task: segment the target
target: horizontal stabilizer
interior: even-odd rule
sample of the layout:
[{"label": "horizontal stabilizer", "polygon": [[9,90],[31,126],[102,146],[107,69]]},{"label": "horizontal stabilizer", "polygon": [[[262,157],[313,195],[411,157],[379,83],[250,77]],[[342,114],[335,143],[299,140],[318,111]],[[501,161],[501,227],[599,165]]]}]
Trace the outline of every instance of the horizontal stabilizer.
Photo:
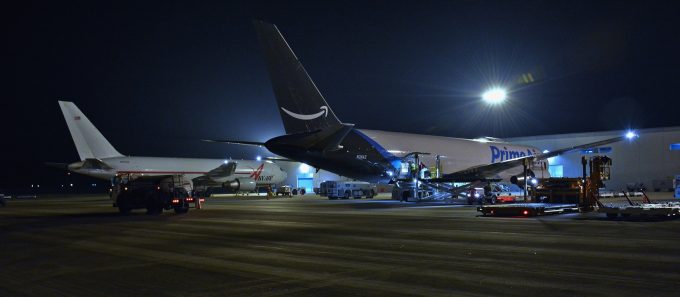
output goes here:
[{"label": "horizontal stabilizer", "polygon": [[102,161],[98,159],[93,158],[89,158],[79,162],[67,165],[67,169],[76,170],[80,169],[97,170],[111,170],[112,168],[111,166]]},{"label": "horizontal stabilizer", "polygon": [[204,139],[201,141],[216,143],[236,144],[239,145],[248,145],[253,146],[264,147],[264,143],[262,142],[241,141],[235,140],[216,140]]},{"label": "horizontal stabilizer", "polygon": [[[341,124],[340,126],[334,129],[327,129],[328,132],[324,131],[318,134],[321,138],[315,143],[308,148],[314,150],[327,151],[331,151],[339,149],[340,144],[348,134],[352,130],[354,126],[353,124]],[[323,135],[329,132],[331,132],[327,135]]]}]

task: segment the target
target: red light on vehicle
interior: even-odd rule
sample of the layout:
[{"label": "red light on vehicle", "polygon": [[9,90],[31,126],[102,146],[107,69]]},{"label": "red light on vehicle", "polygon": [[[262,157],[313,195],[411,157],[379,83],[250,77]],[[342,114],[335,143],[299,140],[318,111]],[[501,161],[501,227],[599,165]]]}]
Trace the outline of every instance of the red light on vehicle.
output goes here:
[{"label": "red light on vehicle", "polygon": [[529,213],[529,211],[528,210],[524,210],[523,213],[523,215],[528,215]]},{"label": "red light on vehicle", "polygon": [[189,202],[193,202],[194,200],[194,198],[190,197],[186,199],[188,203]]},{"label": "red light on vehicle", "polygon": [[160,190],[160,186],[157,186],[157,190]]},{"label": "red light on vehicle", "polygon": [[494,214],[494,210],[492,210],[489,212],[493,215]]},{"label": "red light on vehicle", "polygon": [[199,201],[201,202],[205,202],[205,199],[204,198],[200,198]]},{"label": "red light on vehicle", "polygon": [[172,202],[174,204],[179,204],[180,200],[178,199],[173,199]]}]

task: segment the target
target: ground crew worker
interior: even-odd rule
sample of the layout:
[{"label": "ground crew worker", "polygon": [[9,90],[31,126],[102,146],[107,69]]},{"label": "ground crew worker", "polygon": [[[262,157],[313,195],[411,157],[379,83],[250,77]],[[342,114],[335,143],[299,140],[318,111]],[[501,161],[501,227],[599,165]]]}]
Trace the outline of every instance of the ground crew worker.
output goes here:
[{"label": "ground crew worker", "polygon": [[410,170],[412,179],[413,178],[415,178],[417,173],[416,166],[414,162],[409,162]]}]

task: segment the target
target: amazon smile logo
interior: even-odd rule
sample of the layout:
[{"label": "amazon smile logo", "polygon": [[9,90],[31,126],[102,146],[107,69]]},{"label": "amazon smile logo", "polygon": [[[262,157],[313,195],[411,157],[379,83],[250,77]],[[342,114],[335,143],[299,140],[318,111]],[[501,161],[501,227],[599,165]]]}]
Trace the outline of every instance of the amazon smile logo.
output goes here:
[{"label": "amazon smile logo", "polygon": [[282,107],[281,106],[281,110],[282,110],[290,116],[297,119],[304,120],[312,120],[322,116],[327,117],[328,111],[328,107],[326,106],[322,106],[321,105],[320,110],[322,110],[317,113],[311,114],[308,115],[295,113],[288,110]]}]

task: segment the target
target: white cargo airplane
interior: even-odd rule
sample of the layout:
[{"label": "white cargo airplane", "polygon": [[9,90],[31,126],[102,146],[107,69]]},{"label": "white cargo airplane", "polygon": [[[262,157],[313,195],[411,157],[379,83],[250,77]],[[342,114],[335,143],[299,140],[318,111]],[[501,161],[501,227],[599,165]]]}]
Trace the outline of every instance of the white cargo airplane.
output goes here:
[{"label": "white cargo airplane", "polygon": [[192,188],[205,190],[209,187],[225,187],[237,191],[252,191],[258,186],[277,184],[285,180],[288,174],[272,161],[210,159],[125,156],[118,152],[73,102],[59,101],[59,104],[76,147],[81,161],[69,164],[48,163],[73,172],[101,179],[111,179],[118,175],[147,176],[181,176],[183,184],[189,183]]},{"label": "white cargo airplane", "polygon": [[437,165],[440,174],[431,174],[433,178],[421,182],[439,186],[443,183],[459,182],[468,183],[507,180],[517,184],[519,179],[525,184],[529,176],[550,177],[547,167],[547,159],[571,151],[595,147],[633,137],[629,135],[571,147],[544,153],[536,147],[508,143],[493,138],[467,139],[371,130],[356,129],[353,124],[342,123],[336,116],[312,80],[275,25],[256,20],[255,25],[286,134],[271,139],[263,143],[233,140],[211,140],[215,142],[263,146],[277,155],[345,176],[369,182],[386,183],[404,181],[414,177],[408,163],[424,163],[428,168]]}]

